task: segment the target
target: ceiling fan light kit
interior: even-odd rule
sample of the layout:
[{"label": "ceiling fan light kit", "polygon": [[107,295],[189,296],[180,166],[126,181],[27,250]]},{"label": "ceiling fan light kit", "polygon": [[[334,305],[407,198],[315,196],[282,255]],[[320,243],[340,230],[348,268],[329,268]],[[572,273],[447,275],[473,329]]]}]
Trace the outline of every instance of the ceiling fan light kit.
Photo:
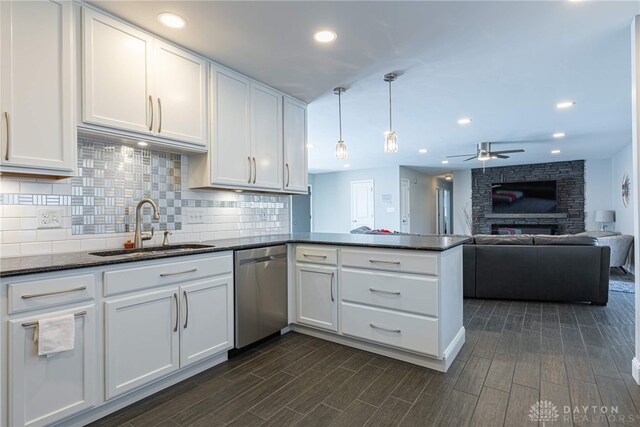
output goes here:
[{"label": "ceiling fan light kit", "polygon": [[347,147],[345,142],[343,141],[342,132],[342,124],[341,101],[341,95],[347,90],[343,87],[335,87],[334,90],[334,94],[338,95],[339,107],[339,140],[336,145],[336,150],[335,155],[336,159],[341,160],[346,160],[348,157]]},{"label": "ceiling fan light kit", "polygon": [[385,153],[394,153],[398,151],[398,138],[396,133],[392,129],[392,114],[391,87],[391,83],[397,79],[397,74],[393,73],[389,73],[384,75],[384,81],[389,83],[389,129],[384,135],[384,149]]}]

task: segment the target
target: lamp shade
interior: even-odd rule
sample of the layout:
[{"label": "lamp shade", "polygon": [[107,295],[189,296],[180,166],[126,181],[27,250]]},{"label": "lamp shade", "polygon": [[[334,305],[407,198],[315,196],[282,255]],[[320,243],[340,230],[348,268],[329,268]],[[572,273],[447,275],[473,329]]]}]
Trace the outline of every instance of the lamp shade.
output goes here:
[{"label": "lamp shade", "polygon": [[594,221],[597,222],[602,222],[606,223],[615,221],[615,211],[613,210],[597,210],[596,212],[595,210]]}]

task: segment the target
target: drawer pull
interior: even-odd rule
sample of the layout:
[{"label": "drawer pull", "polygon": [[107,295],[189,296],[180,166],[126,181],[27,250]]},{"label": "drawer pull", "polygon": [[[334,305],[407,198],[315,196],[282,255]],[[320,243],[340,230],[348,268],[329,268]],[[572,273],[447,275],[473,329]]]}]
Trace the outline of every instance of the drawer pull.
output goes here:
[{"label": "drawer pull", "polygon": [[391,329],[379,326],[372,323],[369,323],[370,327],[377,329],[383,330],[388,332],[397,333],[401,333],[401,329]]},{"label": "drawer pull", "polygon": [[388,291],[371,288],[368,289],[372,292],[393,295],[399,295],[402,293],[399,291]]},{"label": "drawer pull", "polygon": [[165,277],[178,275],[190,273],[195,272],[197,271],[197,267],[192,269],[179,272],[167,273],[162,273],[161,272],[160,277]]},{"label": "drawer pull", "polygon": [[[27,327],[32,327],[36,326],[38,322],[36,321],[32,321],[34,322],[30,322],[22,323],[22,327],[29,328]],[[74,313],[75,318],[76,317],[80,317],[86,315],[87,312],[85,311],[80,311],[82,312]]]},{"label": "drawer pull", "polygon": [[76,288],[57,291],[48,292],[35,294],[29,294],[21,296],[22,299],[28,299],[48,296],[61,294],[82,291],[87,289],[87,287],[85,286],[81,286]]},{"label": "drawer pull", "polygon": [[327,259],[327,256],[325,255],[319,255],[307,254],[303,254],[303,257],[310,258],[314,258]]},{"label": "drawer pull", "polygon": [[379,263],[396,265],[400,265],[400,261],[392,261],[380,260],[370,259],[369,262],[372,263]]}]

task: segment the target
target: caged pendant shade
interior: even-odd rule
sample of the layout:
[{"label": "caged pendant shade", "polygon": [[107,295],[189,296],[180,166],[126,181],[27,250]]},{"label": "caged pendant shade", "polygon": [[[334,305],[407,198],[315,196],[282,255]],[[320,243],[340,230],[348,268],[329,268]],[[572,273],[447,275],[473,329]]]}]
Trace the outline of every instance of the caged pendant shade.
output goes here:
[{"label": "caged pendant shade", "polygon": [[334,90],[334,94],[338,95],[339,107],[339,140],[336,145],[336,150],[335,155],[336,159],[341,160],[346,160],[348,157],[347,147],[346,144],[343,140],[342,135],[342,124],[341,101],[341,95],[347,90],[342,87],[336,87]]}]

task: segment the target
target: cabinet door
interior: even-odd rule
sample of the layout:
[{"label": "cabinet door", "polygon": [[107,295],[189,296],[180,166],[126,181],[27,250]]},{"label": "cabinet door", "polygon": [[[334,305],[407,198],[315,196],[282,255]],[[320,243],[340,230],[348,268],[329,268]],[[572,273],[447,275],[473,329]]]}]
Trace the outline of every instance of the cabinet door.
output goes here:
[{"label": "cabinet door", "polygon": [[106,399],[110,399],[176,371],[179,367],[179,315],[178,288],[146,293],[139,295],[106,301],[104,309],[105,317],[105,383]]},{"label": "cabinet door", "polygon": [[[92,407],[97,403],[96,376],[96,349],[98,348],[95,309],[93,305],[60,312],[51,313],[33,318],[25,318],[9,321],[8,367],[9,381],[9,426],[34,426],[47,425]],[[81,312],[85,313],[75,318],[75,340],[74,349],[49,356],[38,356],[37,344],[33,340],[36,327],[31,324],[40,318],[52,317]]]},{"label": "cabinet door", "polygon": [[249,125],[249,108],[250,86],[249,80],[240,75],[211,66],[211,144],[209,154],[211,158],[211,183],[232,186],[250,186],[252,163],[250,152]]},{"label": "cabinet door", "polygon": [[233,275],[210,278],[187,285],[181,286],[180,290],[182,299],[180,366],[184,367],[210,356],[220,353],[233,347]]},{"label": "cabinet door", "polygon": [[284,98],[284,115],[283,119],[284,125],[284,190],[290,192],[298,192],[307,193],[307,128],[306,105],[286,96]]},{"label": "cabinet door", "polygon": [[156,125],[158,117],[153,117],[152,81],[151,68],[153,56],[153,38],[121,22],[85,8],[84,12],[83,61],[83,122],[149,134]]},{"label": "cabinet door", "polygon": [[298,263],[296,267],[297,314],[297,322],[316,327],[333,331],[337,331],[337,269],[333,267],[315,266]]},{"label": "cabinet door", "polygon": [[74,68],[73,63],[73,3],[65,1],[39,1],[35,2],[0,2],[0,97],[2,154],[0,158],[0,165],[33,168],[35,173],[48,174],[47,170],[57,175],[68,175],[74,169],[76,146],[76,134],[73,103]]},{"label": "cabinet door", "polygon": [[207,142],[206,137],[207,133],[206,78],[207,63],[202,59],[161,41],[154,40],[154,57],[155,95],[157,118],[154,129],[158,136],[196,144],[204,146]]},{"label": "cabinet door", "polygon": [[253,164],[253,176],[252,183],[257,187],[269,189],[282,189],[282,152],[283,148],[282,121],[282,96],[277,92],[260,84],[252,83],[251,88],[251,152]]}]

